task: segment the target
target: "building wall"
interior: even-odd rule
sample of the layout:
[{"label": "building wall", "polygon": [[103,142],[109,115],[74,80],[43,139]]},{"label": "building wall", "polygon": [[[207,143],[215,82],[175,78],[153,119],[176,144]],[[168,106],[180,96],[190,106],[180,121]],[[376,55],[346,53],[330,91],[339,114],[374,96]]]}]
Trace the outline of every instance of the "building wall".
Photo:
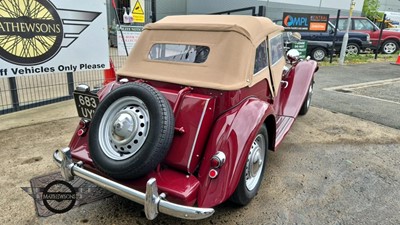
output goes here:
[{"label": "building wall", "polygon": [[157,0],[156,3],[156,9],[157,13],[156,18],[158,20],[166,16],[171,15],[183,15],[187,14],[187,0],[166,0],[168,1],[162,0]]},{"label": "building wall", "polygon": [[380,6],[379,11],[383,11],[396,12],[400,13],[400,1],[398,0],[380,0]]},{"label": "building wall", "polygon": [[[200,1],[196,0],[187,0],[187,14],[205,14],[209,13],[253,6],[258,6],[262,5],[267,7],[267,17],[274,19],[282,19],[283,12],[300,12],[323,13],[330,14],[331,17],[336,17],[338,9],[341,9],[341,15],[348,15],[351,0],[332,1],[334,0],[303,0],[300,4],[296,4],[301,1],[296,0],[245,0],[204,0]],[[353,15],[361,15],[362,7],[364,0],[355,0],[356,4]]]}]

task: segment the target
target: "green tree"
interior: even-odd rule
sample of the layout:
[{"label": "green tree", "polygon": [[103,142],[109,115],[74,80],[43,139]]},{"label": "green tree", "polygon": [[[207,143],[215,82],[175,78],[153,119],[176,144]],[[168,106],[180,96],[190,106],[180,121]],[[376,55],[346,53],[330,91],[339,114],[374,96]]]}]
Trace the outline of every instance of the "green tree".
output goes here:
[{"label": "green tree", "polygon": [[380,0],[364,0],[364,3],[362,11],[363,15],[367,17],[373,21],[378,19],[382,19],[383,13],[378,11],[378,10],[380,6]]}]

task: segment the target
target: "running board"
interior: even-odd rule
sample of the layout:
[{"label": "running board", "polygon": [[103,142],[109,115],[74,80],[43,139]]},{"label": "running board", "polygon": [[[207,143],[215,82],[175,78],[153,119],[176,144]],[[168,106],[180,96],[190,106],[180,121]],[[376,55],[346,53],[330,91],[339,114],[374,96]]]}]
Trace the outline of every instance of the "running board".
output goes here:
[{"label": "running board", "polygon": [[279,116],[277,121],[276,122],[276,134],[275,147],[277,147],[281,142],[285,136],[288,132],[294,121],[294,119],[293,117],[285,116]]}]

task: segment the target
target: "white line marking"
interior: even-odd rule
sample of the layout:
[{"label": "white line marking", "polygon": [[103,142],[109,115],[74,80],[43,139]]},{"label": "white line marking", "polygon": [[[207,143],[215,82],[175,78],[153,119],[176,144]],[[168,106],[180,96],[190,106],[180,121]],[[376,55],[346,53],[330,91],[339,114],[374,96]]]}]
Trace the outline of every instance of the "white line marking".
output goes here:
[{"label": "white line marking", "polygon": [[[378,98],[367,96],[365,95],[355,94],[351,92],[353,90],[371,87],[374,87],[386,85],[395,83],[400,82],[400,78],[393,78],[395,79],[390,79],[377,81],[361,83],[356,84],[339,86],[326,88],[322,89],[328,91],[333,91],[349,95],[361,97],[369,99],[381,101],[395,104],[400,105],[400,102],[397,102],[389,100]],[[350,92],[345,92],[345,91],[349,91]],[[342,90],[344,91],[339,91]]]}]

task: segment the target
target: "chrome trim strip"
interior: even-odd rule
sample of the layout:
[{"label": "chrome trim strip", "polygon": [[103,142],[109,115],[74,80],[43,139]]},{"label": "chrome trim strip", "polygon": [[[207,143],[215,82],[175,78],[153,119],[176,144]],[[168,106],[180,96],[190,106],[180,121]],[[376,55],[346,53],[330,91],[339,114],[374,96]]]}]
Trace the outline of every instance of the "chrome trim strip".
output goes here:
[{"label": "chrome trim strip", "polygon": [[194,151],[197,141],[198,135],[200,131],[205,114],[206,110],[207,110],[210,99],[209,98],[206,102],[206,104],[203,110],[202,115],[200,119],[199,124],[194,141],[192,147],[188,162],[187,166],[187,170],[189,173],[190,166],[192,159]]},{"label": "chrome trim strip", "polygon": [[61,168],[66,179],[70,179],[74,176],[77,176],[91,182],[96,185],[135,202],[144,205],[146,216],[149,220],[155,219],[159,212],[172,216],[185,219],[196,220],[210,217],[214,213],[214,209],[210,208],[204,208],[185,206],[169,202],[164,199],[164,194],[158,195],[156,180],[153,178],[149,179],[146,186],[146,194],[128,187],[84,169],[81,162],[76,163],[72,162],[71,153],[69,148],[65,148],[60,151],[56,150],[53,155],[54,162]]}]

